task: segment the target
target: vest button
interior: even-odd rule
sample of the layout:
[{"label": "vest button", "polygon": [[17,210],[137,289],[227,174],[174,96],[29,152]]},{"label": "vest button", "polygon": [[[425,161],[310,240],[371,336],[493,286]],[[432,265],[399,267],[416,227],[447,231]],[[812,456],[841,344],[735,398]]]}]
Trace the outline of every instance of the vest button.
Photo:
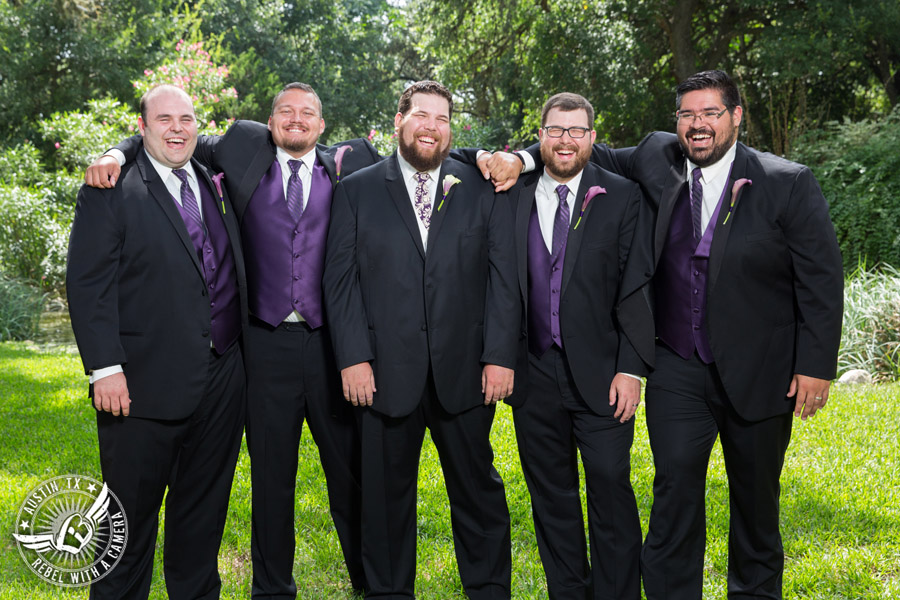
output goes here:
[{"label": "vest button", "polygon": [[294,275],[293,278],[294,281],[296,281],[300,279],[300,276],[296,275]]}]

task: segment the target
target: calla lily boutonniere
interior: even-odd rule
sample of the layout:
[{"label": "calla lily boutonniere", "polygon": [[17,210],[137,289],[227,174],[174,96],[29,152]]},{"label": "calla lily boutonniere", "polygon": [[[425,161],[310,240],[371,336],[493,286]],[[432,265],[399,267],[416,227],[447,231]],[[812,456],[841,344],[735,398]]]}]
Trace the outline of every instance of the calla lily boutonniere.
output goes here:
[{"label": "calla lily boutonniere", "polygon": [[350,145],[345,145],[338,148],[335,155],[336,177],[336,182],[340,181],[342,163],[344,154],[349,150],[352,151],[353,149]]},{"label": "calla lily boutonniere", "polygon": [[607,193],[604,187],[598,186],[591,186],[586,192],[579,215],[578,219],[573,229],[577,229],[577,228],[581,221],[586,208],[591,200],[597,195]]},{"label": "calla lily boutonniere", "polygon": [[732,188],[730,206],[728,212],[724,221],[723,220],[723,225],[727,223],[734,208],[739,191],[746,185],[752,185],[752,180],[746,178],[742,178],[735,181]]},{"label": "calla lily boutonniere", "polygon": [[450,174],[446,174],[444,178],[442,184],[442,198],[437,210],[440,211],[447,196],[451,188],[456,184],[461,183],[460,179]]},{"label": "calla lily boutonniere", "polygon": [[220,203],[222,210],[224,216],[225,213],[224,196],[222,188],[222,180],[225,176],[224,172],[212,176],[213,181],[220,199]]}]

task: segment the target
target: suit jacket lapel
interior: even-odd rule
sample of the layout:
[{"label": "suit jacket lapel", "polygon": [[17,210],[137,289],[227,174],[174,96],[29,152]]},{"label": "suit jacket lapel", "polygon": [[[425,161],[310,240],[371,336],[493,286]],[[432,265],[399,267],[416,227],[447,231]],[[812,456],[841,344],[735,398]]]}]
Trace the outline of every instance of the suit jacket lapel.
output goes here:
[{"label": "suit jacket lapel", "polygon": [[[713,289],[720,271],[725,249],[735,216],[734,214],[741,197],[749,191],[745,189],[740,192],[735,200],[735,206],[731,207],[733,184],[739,179],[746,177],[748,165],[747,154],[742,144],[738,144],[733,165],[732,166],[719,213],[710,249],[709,266],[709,278],[708,289]],[[733,213],[729,219],[729,212]],[[723,222],[728,218],[728,223]]]},{"label": "suit jacket lapel", "polygon": [[[428,234],[429,246],[434,247],[432,244],[436,240],[447,213],[454,202],[453,198],[456,193],[457,188],[465,184],[462,180],[462,174],[450,163],[444,161],[441,168],[438,181],[433,183],[436,187],[436,191],[432,208],[431,217]],[[458,178],[460,182],[450,187],[445,199],[443,192],[443,183],[444,179],[448,174]]]},{"label": "suit jacket lapel", "polygon": [[336,166],[333,158],[324,152],[321,147],[317,144],[316,153],[317,159],[322,165],[330,178],[333,188],[336,184]]},{"label": "suit jacket lapel", "polygon": [[244,175],[237,187],[238,192],[236,197],[231,198],[233,207],[239,218],[243,216],[253,193],[258,186],[264,174],[268,171],[276,157],[275,147],[270,138],[268,143],[263,145],[260,149],[252,158],[248,166],[244,171]]},{"label": "suit jacket lapel", "polygon": [[684,164],[683,160],[676,165],[670,165],[662,187],[655,232],[654,247],[654,265],[658,263],[667,235],[674,206],[687,183],[684,174]]},{"label": "suit jacket lapel", "polygon": [[566,243],[563,270],[562,284],[560,295],[564,295],[578,255],[583,238],[583,234],[586,228],[585,223],[592,206],[599,200],[601,195],[594,198],[585,209],[585,213],[582,218],[582,222],[576,230],[575,228],[587,190],[591,186],[597,184],[598,180],[592,170],[586,168],[577,191],[574,207],[572,213]]},{"label": "suit jacket lapel", "polygon": [[417,217],[413,209],[399,165],[395,152],[388,160],[386,167],[386,183],[391,197],[416,246],[419,253],[424,261],[425,252],[418,226]]},{"label": "suit jacket lapel", "polygon": [[176,231],[191,259],[200,274],[203,278],[203,271],[187,229],[171,195],[163,182],[145,154],[141,152],[136,159],[144,181],[151,195],[160,206],[166,216]]},{"label": "suit jacket lapel", "polygon": [[530,220],[535,200],[535,194],[541,171],[537,171],[538,176],[531,177],[519,191],[516,201],[516,215],[515,230],[519,284],[522,296],[525,300],[526,309],[528,304],[527,284],[528,278],[528,241]]}]

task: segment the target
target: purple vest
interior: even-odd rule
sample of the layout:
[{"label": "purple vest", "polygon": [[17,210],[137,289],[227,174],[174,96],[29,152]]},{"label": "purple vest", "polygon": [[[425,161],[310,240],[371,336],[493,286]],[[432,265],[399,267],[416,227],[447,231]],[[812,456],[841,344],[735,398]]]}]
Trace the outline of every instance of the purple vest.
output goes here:
[{"label": "purple vest", "polygon": [[559,315],[563,268],[566,246],[564,242],[557,256],[552,256],[547,250],[541,231],[537,211],[536,203],[532,209],[529,224],[527,246],[528,284],[528,329],[529,351],[540,358],[554,343],[561,348],[563,344],[561,333]]},{"label": "purple vest", "polygon": [[331,208],[332,184],[323,166],[317,160],[313,167],[309,199],[298,223],[294,226],[286,203],[281,169],[276,159],[253,193],[242,221],[242,235],[248,278],[250,312],[274,328],[295,310],[315,329],[323,324],[323,304],[321,283],[324,267],[325,244]]},{"label": "purple vest", "polygon": [[241,328],[240,317],[240,305],[236,281],[234,257],[219,206],[207,186],[204,180],[200,179],[199,184],[203,218],[207,233],[206,237],[194,218],[187,214],[179,202],[175,204],[186,226],[199,260],[202,266],[210,300],[210,324],[212,341],[217,354],[222,355],[237,338]]},{"label": "purple vest", "polygon": [[689,359],[695,349],[703,362],[709,364],[714,361],[706,325],[707,289],[709,254],[712,240],[725,192],[721,196],[707,228],[698,244],[694,243],[691,215],[689,186],[685,185],[674,207],[665,244],[654,278],[656,305],[656,330],[658,338],[684,359]]}]

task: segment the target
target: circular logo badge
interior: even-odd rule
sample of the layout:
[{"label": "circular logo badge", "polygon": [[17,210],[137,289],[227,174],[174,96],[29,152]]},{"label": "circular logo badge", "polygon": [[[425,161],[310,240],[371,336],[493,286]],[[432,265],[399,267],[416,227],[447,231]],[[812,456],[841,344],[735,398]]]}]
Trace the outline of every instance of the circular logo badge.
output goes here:
[{"label": "circular logo badge", "polygon": [[121,503],[106,484],[83,475],[63,475],[44,481],[29,492],[17,515],[14,536],[21,556],[32,572],[48,582],[65,587],[86,586],[106,576],[118,563],[124,551],[128,535],[127,521]]}]

